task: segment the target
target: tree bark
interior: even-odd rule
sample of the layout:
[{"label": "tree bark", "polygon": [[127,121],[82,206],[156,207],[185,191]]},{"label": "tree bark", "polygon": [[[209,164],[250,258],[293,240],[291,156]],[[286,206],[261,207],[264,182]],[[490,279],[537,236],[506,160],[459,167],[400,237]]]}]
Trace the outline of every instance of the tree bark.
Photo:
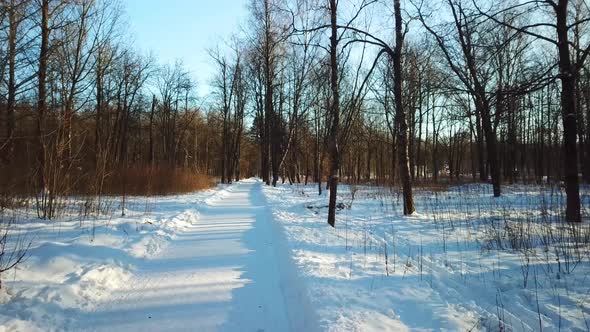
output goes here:
[{"label": "tree bark", "polygon": [[330,189],[328,215],[328,224],[335,228],[336,201],[337,195],[337,188],[339,179],[340,159],[340,154],[338,142],[339,132],[339,119],[340,113],[339,96],[338,63],[337,55],[338,51],[337,12],[337,0],[330,0],[331,37],[330,50],[331,80],[332,102],[331,108],[332,120],[330,131],[330,150],[331,164],[329,184]]},{"label": "tree bark", "polygon": [[581,222],[578,168],[578,155],[576,141],[577,129],[577,125],[575,92],[577,71],[571,63],[568,34],[567,14],[568,0],[560,0],[555,9],[557,22],[556,26],[558,42],[559,62],[560,77],[562,85],[561,100],[563,132],[564,170],[566,193],[567,198],[566,209],[566,220],[569,222]]},{"label": "tree bark", "polygon": [[45,159],[46,149],[44,133],[44,118],[46,110],[46,86],[49,48],[49,36],[50,32],[49,23],[49,4],[50,0],[42,0],[41,7],[41,43],[39,57],[38,86],[37,117],[37,142],[38,146],[37,159],[37,184],[39,192],[41,196],[41,218],[46,218],[47,212],[44,206],[45,198],[46,181],[45,176]]},{"label": "tree bark", "polygon": [[398,144],[397,148],[399,155],[398,159],[399,165],[399,170],[402,183],[403,193],[403,209],[404,215],[410,215],[415,211],[412,188],[412,181],[411,179],[408,140],[408,127],[406,114],[403,103],[402,96],[402,82],[403,82],[401,61],[404,36],[402,30],[402,22],[400,4],[400,0],[394,0],[395,32],[395,53],[393,57],[394,93],[396,112],[396,116],[399,130],[398,133]]},{"label": "tree bark", "polygon": [[155,110],[157,103],[156,95],[154,94],[152,99],[152,103],[151,108],[149,120],[149,163],[150,167],[154,166],[155,159],[154,140],[153,134],[154,120],[154,116]]}]

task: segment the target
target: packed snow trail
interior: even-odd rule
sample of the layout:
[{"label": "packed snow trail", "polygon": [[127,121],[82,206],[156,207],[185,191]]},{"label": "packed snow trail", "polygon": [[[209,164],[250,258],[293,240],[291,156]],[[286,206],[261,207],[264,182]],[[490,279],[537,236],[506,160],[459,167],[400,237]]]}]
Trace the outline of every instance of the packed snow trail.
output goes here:
[{"label": "packed snow trail", "polygon": [[311,328],[315,325],[303,311],[306,306],[299,297],[304,296],[291,290],[289,271],[285,271],[285,257],[280,257],[283,253],[273,241],[278,241],[270,212],[261,189],[261,181],[247,180],[222,189],[196,207],[198,214],[189,209],[178,214],[175,219],[188,218],[189,225],[174,238],[166,248],[140,265],[128,288],[115,295],[114,299],[98,308],[81,327],[88,330],[113,331],[159,331],[163,330],[212,331],[286,331]]}]

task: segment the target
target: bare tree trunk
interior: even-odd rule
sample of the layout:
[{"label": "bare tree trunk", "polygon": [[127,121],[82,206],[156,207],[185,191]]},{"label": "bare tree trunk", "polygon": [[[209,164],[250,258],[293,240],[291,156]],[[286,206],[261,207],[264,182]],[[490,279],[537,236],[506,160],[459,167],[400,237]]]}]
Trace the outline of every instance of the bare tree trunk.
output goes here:
[{"label": "bare tree trunk", "polygon": [[[38,208],[38,216],[42,218],[47,218],[46,201],[46,193],[45,164],[46,144],[44,135],[44,118],[46,110],[46,86],[49,48],[49,36],[50,32],[49,25],[49,4],[50,0],[42,0],[41,7],[41,42],[39,58],[38,85],[37,120],[37,142],[38,146],[37,159],[37,182],[41,203],[40,209]],[[39,206],[39,198],[38,203]]]},{"label": "bare tree trunk", "polygon": [[[500,171],[498,162],[497,145],[497,140],[495,132],[493,128],[489,106],[480,93],[480,96],[476,96],[477,102],[480,106],[482,110],[482,122],[484,134],[486,137],[486,147],[488,160],[492,181],[494,197],[499,197],[501,194],[501,189],[500,185],[501,181],[500,176]],[[476,90],[480,91],[484,88]]]},{"label": "bare tree trunk", "polygon": [[[419,95],[418,110],[419,114],[418,119],[418,127],[417,142],[416,153],[415,160],[416,158],[415,167],[416,177],[419,177],[421,174],[421,167],[423,158],[422,157],[422,136],[423,116],[424,114],[422,110],[423,100],[422,79],[420,78],[418,82]],[[420,76],[421,78],[421,73]]]},{"label": "bare tree trunk", "polygon": [[99,160],[101,157],[101,150],[102,144],[101,140],[102,134],[102,117],[103,83],[103,75],[101,67],[102,58],[99,53],[97,64],[98,67],[96,71],[97,75],[96,80],[96,105],[95,128],[95,164],[98,167],[100,161]]},{"label": "bare tree trunk", "polygon": [[322,178],[321,156],[320,147],[320,129],[319,110],[317,110],[315,116],[315,124],[316,128],[315,128],[314,165],[314,170],[315,180],[318,184],[318,195],[322,195],[322,184],[321,186]]},{"label": "bare tree trunk", "polygon": [[[272,179],[272,185],[276,186],[278,180],[280,175],[284,175],[284,161],[289,151],[293,132],[291,129],[286,146],[282,149],[283,141],[283,117],[285,104],[284,81],[283,77],[279,83],[278,91],[279,95],[278,105],[278,109],[272,112],[271,131],[271,157]],[[283,177],[283,184],[285,180]]]},{"label": "bare tree trunk", "polygon": [[479,174],[480,181],[487,181],[488,176],[487,172],[486,165],[484,158],[485,149],[484,144],[484,140],[482,131],[481,118],[481,110],[476,107],[475,112],[476,117],[475,126],[476,133],[475,137],[477,149],[477,159]]},{"label": "bare tree trunk", "polygon": [[335,228],[336,201],[339,171],[340,167],[340,153],[338,144],[339,130],[339,118],[340,114],[339,95],[338,64],[337,56],[338,50],[337,11],[337,0],[330,0],[331,35],[330,54],[331,76],[332,106],[331,104],[332,121],[330,131],[330,148],[331,166],[329,183],[330,189],[328,215],[328,223]]},{"label": "bare tree trunk", "polygon": [[149,163],[150,167],[154,166],[155,159],[154,142],[153,130],[154,124],[154,117],[155,109],[157,104],[157,100],[155,94],[154,94],[152,99],[152,103],[151,108],[149,120]]},{"label": "bare tree trunk", "polygon": [[224,110],[223,118],[222,141],[222,147],[221,156],[222,154],[221,163],[221,183],[227,183],[227,176],[226,178],[227,173],[228,151],[227,147],[228,143],[227,144],[228,136],[228,117],[227,112],[228,111]]},{"label": "bare tree trunk", "polygon": [[371,166],[372,152],[371,143],[372,133],[372,129],[370,126],[367,128],[368,132],[367,146],[367,150],[366,157],[367,155],[366,166],[366,173],[365,178],[367,182],[370,182],[371,178]]},{"label": "bare tree trunk", "polygon": [[397,148],[399,155],[398,159],[399,165],[399,170],[402,183],[404,202],[404,215],[411,215],[415,210],[413,197],[408,146],[408,126],[402,98],[402,84],[403,80],[402,73],[402,66],[401,62],[402,54],[403,41],[402,22],[400,4],[400,0],[394,0],[395,30],[395,53],[393,59],[394,85],[394,92],[396,112],[396,120],[399,129],[398,134],[398,143]]},{"label": "bare tree trunk", "polygon": [[557,23],[556,26],[558,42],[560,76],[562,85],[561,98],[563,133],[564,167],[567,202],[566,207],[566,220],[570,222],[581,222],[578,168],[578,157],[576,137],[577,133],[576,102],[575,97],[576,81],[577,71],[571,63],[568,34],[567,12],[568,0],[559,0],[559,4],[555,7]]},{"label": "bare tree trunk", "polygon": [[272,34],[270,30],[271,26],[270,7],[269,0],[264,0],[265,29],[264,52],[264,78],[265,82],[264,121],[264,136],[262,160],[263,176],[267,185],[270,185],[271,157],[271,131],[274,120],[273,113],[273,78],[274,74],[271,67],[272,66],[271,53]]}]

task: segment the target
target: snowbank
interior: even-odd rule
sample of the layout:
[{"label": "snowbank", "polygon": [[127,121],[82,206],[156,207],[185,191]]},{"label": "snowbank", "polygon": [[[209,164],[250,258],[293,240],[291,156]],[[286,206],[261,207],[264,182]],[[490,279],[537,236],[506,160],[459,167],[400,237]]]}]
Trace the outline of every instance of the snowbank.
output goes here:
[{"label": "snowbank", "polygon": [[[12,233],[14,237],[24,237],[33,244],[28,251],[26,260],[15,269],[3,275],[4,289],[0,290],[0,331],[58,331],[88,328],[94,312],[119,296],[122,290],[127,290],[136,277],[137,268],[158,255],[179,233],[198,222],[199,213],[190,206],[217,193],[217,189],[197,194],[157,198],[153,212],[154,201],[140,197],[128,199],[126,217],[116,217],[117,211],[112,211],[112,216],[86,218],[81,220],[76,216],[66,217],[59,220],[42,221],[22,211]],[[113,198],[112,206],[118,205],[118,200]]]}]

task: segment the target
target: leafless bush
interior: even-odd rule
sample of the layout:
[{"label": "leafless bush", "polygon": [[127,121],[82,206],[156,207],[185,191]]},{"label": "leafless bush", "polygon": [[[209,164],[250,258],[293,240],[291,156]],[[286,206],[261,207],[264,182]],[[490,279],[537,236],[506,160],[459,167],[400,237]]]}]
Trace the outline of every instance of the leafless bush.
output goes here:
[{"label": "leafless bush", "polygon": [[15,232],[15,228],[17,217],[16,213],[7,214],[0,211],[0,289],[2,289],[2,274],[15,268],[25,259],[27,252],[31,245],[31,243],[24,234]]},{"label": "leafless bush", "polygon": [[353,207],[352,206],[355,200],[356,195],[359,189],[357,185],[353,184],[348,185],[351,197],[350,202],[348,206],[349,209]]}]

